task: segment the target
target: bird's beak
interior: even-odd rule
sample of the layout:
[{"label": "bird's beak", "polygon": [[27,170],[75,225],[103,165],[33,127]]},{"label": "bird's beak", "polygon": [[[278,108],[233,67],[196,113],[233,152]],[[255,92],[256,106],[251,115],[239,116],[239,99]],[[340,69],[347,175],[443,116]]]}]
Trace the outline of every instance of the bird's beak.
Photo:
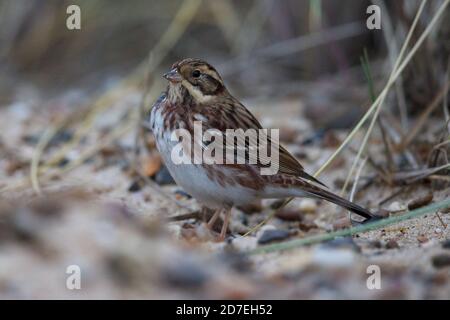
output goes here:
[{"label": "bird's beak", "polygon": [[181,75],[178,72],[176,68],[174,68],[169,72],[165,74],[164,73],[164,78],[165,78],[169,81],[173,83],[178,83],[182,81]]}]

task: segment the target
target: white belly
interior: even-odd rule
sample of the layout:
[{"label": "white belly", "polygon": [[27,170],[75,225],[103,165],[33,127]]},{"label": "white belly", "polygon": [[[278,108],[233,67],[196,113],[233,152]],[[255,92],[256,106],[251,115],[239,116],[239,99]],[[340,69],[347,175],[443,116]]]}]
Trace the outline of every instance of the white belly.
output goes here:
[{"label": "white belly", "polygon": [[[181,187],[198,201],[204,205],[211,208],[219,208],[250,203],[256,199],[257,195],[255,191],[251,189],[237,186],[222,186],[208,177],[206,171],[201,165],[189,164],[175,164],[172,160],[171,156],[173,147],[180,142],[170,140],[171,133],[161,131],[164,121],[159,108],[152,109],[151,120],[151,124],[156,140],[157,147],[162,157],[167,168],[176,182]],[[179,126],[183,127],[181,122]]]},{"label": "white belly", "polygon": [[165,139],[161,140],[157,139],[157,146],[164,161],[167,168],[178,185],[179,185],[188,193],[204,205],[211,208],[218,208],[227,207],[249,203],[256,199],[256,195],[255,191],[247,188],[236,186],[222,186],[208,177],[206,171],[201,165],[189,164],[176,164],[172,161],[171,152],[176,143]]}]

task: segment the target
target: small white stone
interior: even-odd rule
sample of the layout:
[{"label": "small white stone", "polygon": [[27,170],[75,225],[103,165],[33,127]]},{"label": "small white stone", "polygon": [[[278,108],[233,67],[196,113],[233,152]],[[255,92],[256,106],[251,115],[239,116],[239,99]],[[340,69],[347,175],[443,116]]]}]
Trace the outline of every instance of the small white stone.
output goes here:
[{"label": "small white stone", "polygon": [[440,228],[436,228],[435,231],[435,233],[442,233],[442,230]]},{"label": "small white stone", "polygon": [[313,199],[302,199],[299,205],[299,210],[304,213],[315,213],[317,209],[317,204],[315,200]]},{"label": "small white stone", "polygon": [[332,249],[318,248],[313,251],[313,259],[312,257],[313,262],[319,265],[327,267],[334,267],[338,268],[349,267],[353,266],[355,261],[355,255],[353,251],[348,249]]},{"label": "small white stone", "polygon": [[247,237],[238,237],[233,239],[232,242],[233,246],[240,251],[245,251],[255,249],[257,246],[257,239],[259,238],[249,236]]},{"label": "small white stone", "polygon": [[267,230],[274,230],[277,228],[273,225],[269,224],[266,224],[262,226],[257,231],[255,235],[256,239],[259,239],[263,233]]},{"label": "small white stone", "polygon": [[406,205],[396,201],[397,202],[393,202],[388,206],[387,210],[391,212],[397,212],[406,210]]},{"label": "small white stone", "polygon": [[181,239],[181,226],[179,224],[171,223],[173,224],[168,224],[166,227],[169,233],[179,239],[180,237]]}]

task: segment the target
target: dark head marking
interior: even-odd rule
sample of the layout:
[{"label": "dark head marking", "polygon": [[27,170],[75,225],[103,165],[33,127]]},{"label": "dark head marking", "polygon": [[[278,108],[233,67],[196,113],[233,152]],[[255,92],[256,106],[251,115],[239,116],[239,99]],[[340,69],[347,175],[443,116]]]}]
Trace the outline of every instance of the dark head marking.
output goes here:
[{"label": "dark head marking", "polygon": [[216,95],[221,93],[225,88],[222,79],[214,67],[205,61],[198,59],[192,59],[188,58],[180,61],[172,65],[172,70],[176,70],[182,79],[181,85],[185,87],[192,96],[199,102],[204,102],[212,98]]}]

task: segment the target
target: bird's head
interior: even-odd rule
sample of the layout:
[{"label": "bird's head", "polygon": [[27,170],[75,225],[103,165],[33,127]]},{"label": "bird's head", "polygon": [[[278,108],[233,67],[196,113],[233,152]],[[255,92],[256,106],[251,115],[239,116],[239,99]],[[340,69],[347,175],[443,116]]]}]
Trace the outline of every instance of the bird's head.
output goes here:
[{"label": "bird's head", "polygon": [[226,90],[222,79],[214,67],[202,60],[198,59],[184,59],[172,65],[171,70],[163,76],[169,81],[169,95],[172,93],[174,97],[189,94],[196,103],[205,103],[210,102],[219,96],[219,95]]}]

